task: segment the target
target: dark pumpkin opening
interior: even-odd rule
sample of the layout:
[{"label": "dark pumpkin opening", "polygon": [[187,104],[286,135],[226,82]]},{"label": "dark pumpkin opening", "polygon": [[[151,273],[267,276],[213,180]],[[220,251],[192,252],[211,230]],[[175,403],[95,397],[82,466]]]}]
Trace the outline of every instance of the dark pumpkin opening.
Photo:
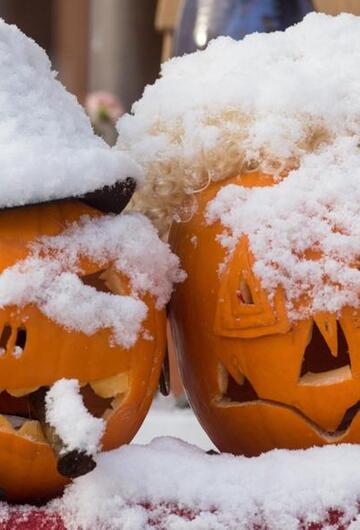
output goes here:
[{"label": "dark pumpkin opening", "polygon": [[236,293],[239,301],[241,304],[248,305],[253,305],[254,303],[253,295],[252,294],[251,289],[247,281],[243,278],[240,279],[240,280],[238,289]]},{"label": "dark pumpkin opening", "polygon": [[336,357],[333,356],[324,338],[317,325],[314,322],[313,326],[311,339],[306,348],[302,363],[300,377],[302,377],[308,373],[320,373],[338,369],[342,367],[349,366],[351,365],[350,357],[348,351],[348,345],[341,326],[337,322],[338,353]]},{"label": "dark pumpkin opening", "polygon": [[1,349],[6,351],[7,349],[7,345],[11,335],[11,326],[7,324],[5,324],[1,333],[0,340],[0,347]]},{"label": "dark pumpkin opening", "polygon": [[[46,387],[40,387],[36,392],[22,397],[16,397],[12,396],[5,391],[0,393],[0,414],[17,416],[29,419],[39,420],[43,419],[39,415],[38,411],[33,407],[34,399],[34,394],[43,392]],[[93,390],[90,385],[86,385],[79,390],[83,398],[84,404],[90,413],[96,417],[102,417],[102,416],[106,410],[111,408],[111,403],[113,398],[103,398],[97,395]]]},{"label": "dark pumpkin opening", "polygon": [[27,337],[27,333],[26,329],[22,327],[23,328],[18,328],[16,338],[15,345],[23,350],[24,350],[26,343]]},{"label": "dark pumpkin opening", "polygon": [[257,401],[259,398],[255,390],[249,380],[245,377],[242,384],[237,383],[230,373],[228,373],[228,382],[226,391],[223,397],[226,401],[245,402]]},{"label": "dark pumpkin opening", "polygon": [[96,289],[97,291],[102,292],[110,293],[111,292],[102,276],[102,275],[105,271],[106,270],[102,270],[94,273],[82,276],[80,278],[83,284],[87,285]]}]

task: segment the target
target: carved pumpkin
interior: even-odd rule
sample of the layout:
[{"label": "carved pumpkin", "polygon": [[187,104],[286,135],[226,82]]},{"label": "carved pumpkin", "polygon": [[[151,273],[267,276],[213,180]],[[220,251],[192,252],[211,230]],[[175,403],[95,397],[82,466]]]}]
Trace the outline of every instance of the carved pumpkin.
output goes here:
[{"label": "carved pumpkin", "polygon": [[[316,314],[311,318],[290,323],[285,307],[285,295],[279,288],[270,304],[268,295],[253,272],[254,259],[246,237],[241,238],[229,261],[225,262],[225,251],[217,238],[225,230],[219,221],[212,225],[207,224],[204,215],[205,208],[225,182],[212,184],[196,196],[198,204],[197,212],[190,221],[173,223],[169,239],[188,276],[184,283],[178,286],[172,300],[172,327],[184,383],[192,405],[202,425],[216,445],[223,451],[253,455],[275,448],[301,448],[340,442],[360,443],[360,315],[355,309],[345,308],[338,317],[330,313]],[[273,183],[271,177],[256,172],[241,176],[241,186],[267,186]],[[227,184],[240,182],[240,177],[225,180]],[[224,269],[219,274],[219,266],[225,263]]]},{"label": "carved pumpkin", "polygon": [[[40,424],[36,418],[30,416],[29,394],[41,387],[47,387],[62,378],[77,378],[81,383],[84,402],[92,414],[106,419],[106,430],[102,440],[103,449],[108,450],[130,441],[142,423],[157,385],[162,362],[165,342],[165,318],[163,312],[155,309],[154,300],[146,294],[143,299],[149,309],[143,327],[154,339],[140,335],[133,347],[126,349],[110,342],[111,330],[103,329],[92,335],[87,335],[79,331],[69,331],[44,315],[35,305],[27,305],[23,308],[8,306],[0,309],[0,410],[2,414],[30,418],[17,430],[4,415],[0,415],[0,489],[5,491],[6,499],[17,500],[37,499],[51,496],[60,492],[67,480],[58,474],[54,454],[44,437]],[[0,211],[0,247],[1,271],[25,258],[29,252],[28,244],[40,236],[53,236],[59,234],[66,224],[76,221],[83,215],[100,216],[100,212],[77,200]],[[82,282],[99,290],[129,295],[128,279],[116,272],[110,263],[101,268],[87,259],[81,262]],[[15,355],[20,347],[21,355]]]}]

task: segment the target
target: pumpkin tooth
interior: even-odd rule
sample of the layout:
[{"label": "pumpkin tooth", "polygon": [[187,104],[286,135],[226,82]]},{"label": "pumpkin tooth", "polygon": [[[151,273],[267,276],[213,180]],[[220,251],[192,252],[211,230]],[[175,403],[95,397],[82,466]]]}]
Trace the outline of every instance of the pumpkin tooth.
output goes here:
[{"label": "pumpkin tooth", "polygon": [[337,358],[338,352],[338,336],[337,323],[336,316],[330,313],[325,312],[321,312],[314,316],[314,321],[322,335],[328,346],[332,355]]},{"label": "pumpkin tooth", "polygon": [[12,425],[11,423],[5,416],[1,415],[0,416],[0,431],[15,432],[15,430]]},{"label": "pumpkin tooth", "polygon": [[43,443],[47,443],[39,421],[35,420],[27,420],[21,427],[17,432],[18,435],[23,437],[32,439],[34,441]]},{"label": "pumpkin tooth", "polygon": [[106,409],[102,416],[103,419],[107,422],[112,414],[113,414],[114,410],[111,408],[107,408],[109,409]]},{"label": "pumpkin tooth", "polygon": [[128,389],[128,372],[124,372],[113,376],[90,383],[91,387],[97,395],[103,398],[110,398],[125,393]]},{"label": "pumpkin tooth", "polygon": [[22,397],[36,391],[37,389],[41,387],[31,387],[27,388],[20,388],[10,389],[6,389],[6,392],[12,396],[17,398]]},{"label": "pumpkin tooth", "polygon": [[221,395],[225,394],[227,390],[228,384],[228,373],[224,366],[221,364],[219,364],[218,371],[218,382]]},{"label": "pumpkin tooth", "polygon": [[111,404],[111,408],[115,410],[119,407],[124,399],[125,395],[125,393],[123,393],[118,395],[112,400]]}]

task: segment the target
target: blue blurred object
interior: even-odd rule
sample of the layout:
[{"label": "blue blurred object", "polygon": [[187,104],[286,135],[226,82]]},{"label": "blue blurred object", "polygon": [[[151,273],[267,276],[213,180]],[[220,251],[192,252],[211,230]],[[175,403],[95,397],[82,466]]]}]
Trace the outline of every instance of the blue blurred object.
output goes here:
[{"label": "blue blurred object", "polygon": [[314,10],[311,0],[184,0],[178,26],[176,30],[175,35],[173,55],[177,56],[204,48],[211,39],[221,35],[226,35],[238,40],[253,32],[269,32],[284,29],[302,20],[307,13]]}]

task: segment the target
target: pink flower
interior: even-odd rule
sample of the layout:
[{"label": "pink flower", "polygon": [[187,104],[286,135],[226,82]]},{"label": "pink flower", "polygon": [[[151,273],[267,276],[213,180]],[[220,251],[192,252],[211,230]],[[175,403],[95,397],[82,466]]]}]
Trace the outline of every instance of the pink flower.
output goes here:
[{"label": "pink flower", "polygon": [[95,125],[104,122],[110,122],[115,125],[117,121],[124,112],[124,109],[117,97],[111,93],[106,91],[96,91],[87,95],[85,102],[85,108],[90,118],[91,122]]}]

